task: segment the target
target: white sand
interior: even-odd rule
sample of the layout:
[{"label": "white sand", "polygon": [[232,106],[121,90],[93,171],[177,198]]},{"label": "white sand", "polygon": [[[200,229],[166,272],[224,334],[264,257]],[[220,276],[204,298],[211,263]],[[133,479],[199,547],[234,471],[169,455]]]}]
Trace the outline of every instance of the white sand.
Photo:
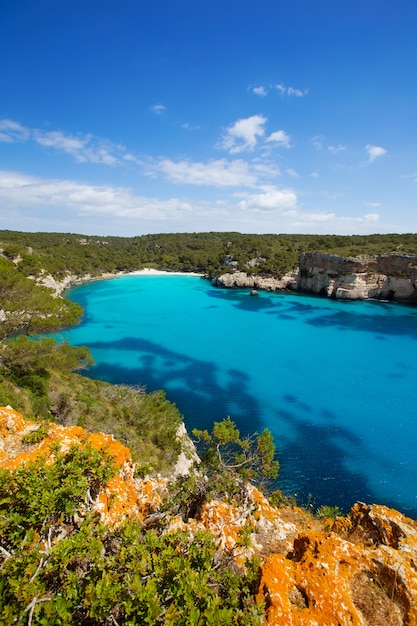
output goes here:
[{"label": "white sand", "polygon": [[144,269],[131,272],[124,275],[140,275],[159,276],[157,275],[166,276],[196,276],[200,277],[204,275],[199,273],[191,272],[166,271],[159,270],[152,268],[144,268]]}]

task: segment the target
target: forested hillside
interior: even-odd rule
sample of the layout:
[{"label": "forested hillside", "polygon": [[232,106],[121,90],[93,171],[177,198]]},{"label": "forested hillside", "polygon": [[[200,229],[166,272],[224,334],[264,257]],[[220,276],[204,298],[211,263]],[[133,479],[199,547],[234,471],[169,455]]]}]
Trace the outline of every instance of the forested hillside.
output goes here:
[{"label": "forested hillside", "polygon": [[128,238],[116,237],[101,237],[56,233],[28,233],[2,230],[0,234],[0,248],[7,259],[13,260],[22,275],[39,277],[47,272],[60,279],[68,273],[72,274],[97,276],[105,272],[130,271],[146,266],[152,266],[166,270],[196,271],[213,276],[224,270],[224,262],[234,263],[236,268],[250,273],[271,274],[278,278],[297,266],[301,252],[312,251],[348,256],[397,252],[417,253],[417,234],[394,234],[361,236],[315,235],[289,235],[285,234],[255,235],[232,232],[220,233],[187,233],[147,235]]}]

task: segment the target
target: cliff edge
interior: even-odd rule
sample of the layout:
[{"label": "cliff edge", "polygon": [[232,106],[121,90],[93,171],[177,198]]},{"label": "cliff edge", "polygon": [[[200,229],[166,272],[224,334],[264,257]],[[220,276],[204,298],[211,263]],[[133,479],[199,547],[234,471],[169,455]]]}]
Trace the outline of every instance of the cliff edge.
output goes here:
[{"label": "cliff edge", "polygon": [[[138,477],[128,449],[109,435],[85,433],[82,428],[33,423],[9,407],[0,408],[0,467],[10,473],[40,457],[49,465],[75,446],[104,450],[115,466],[115,471],[94,493],[89,491],[72,524],[55,521],[46,541],[47,546],[35,574],[28,573],[28,590],[35,577],[40,576],[52,550],[67,536],[76,536],[82,518],[94,515],[111,528],[116,528],[128,518],[135,517],[144,528],[165,515],[165,523],[160,532],[167,534],[180,530],[192,539],[201,531],[208,531],[213,537],[218,553],[227,554],[233,567],[244,570],[247,557],[256,556],[260,559],[259,577],[253,594],[264,603],[263,624],[281,624],[291,626],[392,626],[417,624],[417,523],[397,511],[378,505],[356,504],[348,516],[330,520],[321,520],[295,506],[273,507],[259,491],[248,484],[238,503],[230,498],[205,502],[193,516],[186,518],[173,514],[161,513],[168,490],[169,480],[161,478]],[[14,555],[6,545],[0,545],[0,571]],[[39,601],[48,603],[53,600],[47,593],[41,600],[34,598],[28,605],[31,611]],[[27,533],[24,540],[29,549],[30,537]],[[118,546],[111,545],[110,556]]]},{"label": "cliff edge", "polygon": [[416,303],[417,299],[417,255],[407,254],[392,254],[358,257],[342,257],[312,252],[308,252],[301,255],[298,269],[288,273],[280,279],[247,274],[243,272],[228,273],[215,278],[213,282],[216,286],[231,288],[246,288],[276,291],[285,289],[322,295],[328,297],[343,300],[353,300],[376,299]]}]

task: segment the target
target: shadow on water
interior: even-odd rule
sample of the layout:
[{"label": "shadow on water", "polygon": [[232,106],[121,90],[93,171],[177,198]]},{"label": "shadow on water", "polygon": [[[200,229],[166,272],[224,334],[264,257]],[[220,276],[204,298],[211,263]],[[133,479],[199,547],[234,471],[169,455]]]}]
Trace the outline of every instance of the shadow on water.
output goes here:
[{"label": "shadow on water", "polygon": [[258,312],[266,309],[277,308],[281,305],[277,302],[273,302],[269,297],[260,295],[253,297],[248,290],[234,289],[222,290],[224,289],[211,289],[206,292],[207,297],[230,302],[233,302],[235,307],[242,310],[253,312]]},{"label": "shadow on water", "polygon": [[361,442],[356,436],[347,429],[336,424],[333,420],[329,423],[330,414],[326,414],[326,422],[321,424],[312,422],[307,416],[300,416],[296,406],[292,409],[279,411],[278,417],[288,423],[291,430],[292,438],[280,447],[280,455],[285,460],[281,467],[280,480],[281,488],[289,495],[293,495],[296,488],[297,500],[303,504],[311,502],[316,506],[327,505],[338,506],[346,512],[358,500],[369,502],[374,501],[372,490],[365,475],[348,470],[344,462],[347,456],[346,445],[352,449],[352,455],[364,455]]},{"label": "shadow on water", "polygon": [[197,359],[172,351],[145,339],[128,337],[109,344],[105,342],[90,342],[89,346],[93,351],[97,349],[127,351],[135,354],[134,360],[130,360],[131,365],[123,365],[122,356],[119,363],[102,363],[88,370],[88,377],[107,381],[116,384],[144,385],[147,391],[164,389],[169,400],[175,403],[182,414],[186,416],[186,422],[189,429],[196,428],[210,429],[214,421],[219,421],[229,415],[237,424],[243,435],[264,429],[259,418],[260,412],[259,402],[248,392],[249,376],[238,369],[229,370],[226,376],[222,373],[222,382],[219,381],[220,375],[219,369],[212,363]]},{"label": "shadow on water", "polygon": [[[373,490],[365,473],[349,470],[347,464],[350,459],[366,459],[370,457],[365,443],[347,428],[337,423],[335,414],[327,409],[320,410],[318,417],[321,423],[312,421],[313,407],[306,407],[305,403],[299,403],[294,396],[286,395],[282,397],[286,408],[277,412],[277,419],[283,420],[289,425],[291,432],[291,440],[278,442],[279,454],[282,463],[279,479],[279,486],[289,496],[297,494],[297,501],[304,505],[311,503],[316,507],[323,505],[337,506],[347,513],[356,500],[376,504],[380,500]],[[397,502],[384,498],[385,505],[401,509],[401,505]],[[417,514],[417,509],[407,508],[405,513],[415,518]],[[379,462],[382,466],[387,464],[385,459],[376,459],[373,454],[373,461]]]},{"label": "shadow on water", "polygon": [[339,330],[350,330],[358,332],[374,333],[380,339],[385,335],[407,336],[413,339],[417,339],[417,317],[409,315],[398,315],[394,317],[389,317],[378,315],[371,315],[363,313],[358,314],[340,311],[329,315],[319,316],[305,320],[309,324],[318,327],[327,327],[336,328]]},{"label": "shadow on water", "polygon": [[[267,315],[275,315],[280,321],[290,321],[297,320],[316,327],[372,333],[381,341],[388,335],[399,336],[407,336],[413,339],[417,339],[417,312],[415,307],[406,307],[405,305],[387,304],[379,302],[337,302],[329,301],[317,296],[317,305],[302,301],[303,298],[311,300],[313,296],[300,295],[296,296],[286,294],[281,296],[279,303],[275,301],[269,304],[263,304],[261,308],[271,308]],[[405,314],[398,314],[398,309],[401,306]],[[341,311],[340,306],[346,307]],[[371,312],[373,307],[375,312]]]}]

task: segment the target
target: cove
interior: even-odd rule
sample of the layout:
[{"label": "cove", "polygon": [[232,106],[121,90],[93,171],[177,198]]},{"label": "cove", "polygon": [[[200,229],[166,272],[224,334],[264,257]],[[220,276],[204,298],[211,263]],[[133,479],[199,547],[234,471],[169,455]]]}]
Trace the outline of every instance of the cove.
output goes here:
[{"label": "cove", "polygon": [[417,337],[417,308],[378,302],[340,302],[298,294],[260,292],[259,296],[251,297],[248,291],[218,289],[196,276],[128,275],[73,288],[65,295],[85,306],[85,315],[80,326],[62,332],[58,337],[74,345],[88,345],[96,363],[86,375],[115,383],[142,385],[149,391],[162,388],[183,414],[187,428],[210,428],[212,423],[230,415],[244,434],[270,428],[276,442],[281,468],[277,486],[303,504],[336,505],[346,511],[357,500],[387,504],[417,518],[417,427],[414,395],[417,377],[415,353]]}]

